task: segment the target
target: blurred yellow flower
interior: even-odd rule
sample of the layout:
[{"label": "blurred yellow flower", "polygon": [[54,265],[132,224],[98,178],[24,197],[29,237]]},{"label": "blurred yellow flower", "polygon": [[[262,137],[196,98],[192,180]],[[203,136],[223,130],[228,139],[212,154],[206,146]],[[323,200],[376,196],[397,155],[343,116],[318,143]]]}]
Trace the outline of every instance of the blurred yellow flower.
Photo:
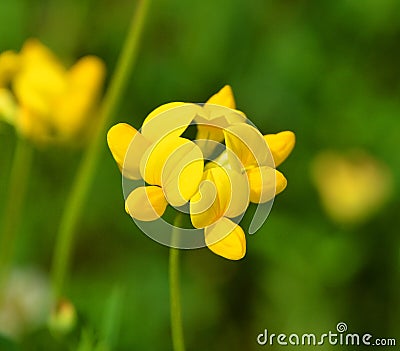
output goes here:
[{"label": "blurred yellow flower", "polygon": [[[35,39],[28,39],[18,54],[8,50],[0,55],[0,86],[2,92],[0,96],[0,112],[6,119],[14,125],[21,135],[41,144],[53,142],[68,142],[79,136],[93,111],[104,80],[105,70],[103,62],[95,56],[86,56],[77,61],[68,71],[47,47]],[[5,100],[4,89],[10,89],[14,97],[13,100]],[[10,110],[10,101],[15,105]],[[10,115],[9,110],[15,111]]]},{"label": "blurred yellow flower", "polygon": [[338,223],[347,224],[352,224],[359,223],[368,219],[377,211],[381,208],[391,194],[392,186],[392,175],[389,169],[380,161],[362,151],[352,152],[346,155],[333,151],[324,151],[319,153],[312,163],[312,177],[320,196],[323,207],[331,218]]}]

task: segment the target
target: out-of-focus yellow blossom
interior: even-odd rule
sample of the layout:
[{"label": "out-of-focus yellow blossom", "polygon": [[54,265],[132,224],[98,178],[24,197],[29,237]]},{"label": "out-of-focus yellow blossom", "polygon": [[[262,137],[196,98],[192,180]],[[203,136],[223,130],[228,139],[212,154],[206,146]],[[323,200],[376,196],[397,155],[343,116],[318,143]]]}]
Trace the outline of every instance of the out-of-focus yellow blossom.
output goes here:
[{"label": "out-of-focus yellow blossom", "polygon": [[387,200],[391,193],[392,187],[392,175],[389,169],[383,163],[362,151],[351,152],[346,155],[333,151],[322,151],[315,159],[312,165],[312,176],[320,196],[323,206],[330,217],[335,221],[342,224],[353,224],[363,222],[372,216]]},{"label": "out-of-focus yellow blossom", "polygon": [[[70,69],[66,69],[50,50],[37,40],[29,39],[24,44],[20,52],[16,53],[9,51],[0,54],[0,88],[9,88],[15,97],[15,109],[13,116],[6,116],[8,121],[13,123],[18,131],[24,136],[38,143],[43,144],[54,142],[68,142],[78,137],[83,130],[83,126],[89,122],[89,117],[94,111],[95,105],[103,83],[105,71],[104,63],[96,56],[86,56],[78,60]],[[8,107],[1,106],[2,100],[0,98],[0,113]]]},{"label": "out-of-focus yellow blossom", "polygon": [[230,219],[239,216],[245,212],[247,208],[249,200],[248,182],[246,176],[233,170],[224,168],[220,166],[216,166],[205,170],[203,177],[203,181],[200,185],[198,193],[190,200],[190,208],[191,220],[194,227],[199,228],[204,228],[205,241],[210,250],[219,255],[232,260],[238,260],[245,256],[246,249],[246,245],[244,232],[240,226]]},{"label": "out-of-focus yellow blossom", "polygon": [[286,159],[293,149],[295,142],[295,136],[293,132],[287,131],[276,134],[263,136],[257,129],[248,124],[241,123],[230,126],[224,130],[226,147],[241,161],[239,165],[235,160],[231,160],[231,164],[237,169],[242,172],[246,172],[248,178],[250,189],[250,201],[256,203],[263,203],[270,200],[285,189],[287,181],[283,174],[275,169],[275,165],[279,165]]},{"label": "out-of-focus yellow blossom", "polygon": [[[150,186],[142,186],[133,190],[126,199],[126,210],[134,218],[144,221],[152,221],[162,216],[168,203],[174,206],[181,206],[188,202],[192,196],[196,193],[203,174],[203,156],[199,147],[189,140],[180,136],[193,118],[198,106],[193,104],[186,104],[186,108],[179,108],[174,111],[169,106],[165,109],[161,106],[150,114],[142,128],[141,133],[129,125],[124,123],[117,124],[110,129],[107,136],[108,144],[113,156],[124,176],[133,179],[142,179]],[[159,112],[168,112],[160,115],[160,119],[153,119]]]}]

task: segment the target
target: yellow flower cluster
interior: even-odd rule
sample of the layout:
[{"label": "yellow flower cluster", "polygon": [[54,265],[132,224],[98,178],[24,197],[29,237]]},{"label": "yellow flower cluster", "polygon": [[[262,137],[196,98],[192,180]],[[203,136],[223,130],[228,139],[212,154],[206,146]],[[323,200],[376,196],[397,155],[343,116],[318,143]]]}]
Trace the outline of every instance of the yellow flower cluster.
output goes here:
[{"label": "yellow flower cluster", "polygon": [[20,52],[6,51],[0,54],[0,118],[12,124],[22,136],[30,139],[39,144],[46,144],[50,142],[68,142],[78,137],[92,112],[103,83],[105,72],[105,67],[102,61],[94,56],[86,56],[77,61],[70,69],[66,69],[50,50],[36,39],[29,39],[24,44]]},{"label": "yellow flower cluster", "polygon": [[[141,221],[152,221],[162,217],[168,204],[175,207],[179,207],[189,203],[191,223],[195,228],[204,229],[205,244],[215,253],[228,259],[235,260],[241,259],[245,255],[246,245],[244,231],[237,223],[237,218],[244,214],[250,203],[264,203],[271,200],[287,186],[286,178],[274,168],[281,164],[291,152],[295,143],[295,135],[289,131],[264,136],[249,122],[244,114],[236,109],[235,101],[230,86],[225,86],[203,105],[177,102],[162,105],[149,114],[145,120],[140,132],[126,123],[117,124],[109,130],[107,138],[109,147],[124,177],[144,181],[146,185],[137,187],[130,193],[126,200],[126,211],[134,218]],[[195,124],[197,131],[196,139],[192,141],[182,136],[189,126]],[[222,145],[222,151],[217,148]]]}]

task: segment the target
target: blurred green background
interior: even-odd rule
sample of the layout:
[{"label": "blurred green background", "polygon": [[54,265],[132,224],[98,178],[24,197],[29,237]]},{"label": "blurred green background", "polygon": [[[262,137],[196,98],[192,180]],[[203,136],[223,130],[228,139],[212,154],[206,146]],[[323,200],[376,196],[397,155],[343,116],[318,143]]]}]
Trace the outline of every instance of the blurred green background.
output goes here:
[{"label": "blurred green background", "polygon": [[[172,101],[203,102],[225,84],[232,85],[238,105],[264,134],[292,129],[297,135],[297,144],[292,154],[279,169],[288,177],[288,188],[276,200],[268,220],[255,235],[247,237],[247,256],[239,262],[227,261],[205,249],[182,252],[182,290],[184,329],[188,350],[242,350],[280,349],[284,346],[257,346],[256,337],[266,328],[272,333],[322,333],[335,330],[338,322],[347,322],[350,332],[370,333],[377,337],[396,338],[400,344],[400,203],[399,199],[400,157],[398,142],[400,133],[400,2],[396,0],[293,0],[271,1],[207,0],[190,2],[181,0],[154,0],[151,5],[138,60],[124,99],[114,122],[127,122],[138,128],[146,115],[159,104]],[[115,350],[171,350],[169,318],[168,249],[152,241],[139,231],[124,209],[120,173],[107,148],[104,135],[103,153],[84,211],[81,216],[66,297],[75,305],[79,318],[77,331],[57,339],[43,330],[32,331],[23,337],[21,350],[71,350],[82,328],[95,334],[102,330],[107,308],[117,286],[120,294],[119,330]],[[27,37],[38,37],[68,65],[83,55],[96,54],[106,62],[109,80],[125,36],[136,1],[85,0],[35,1],[34,0],[0,1],[0,52],[9,49],[19,50]],[[58,224],[83,150],[64,147],[37,150],[20,228],[16,264],[21,267],[35,266],[48,275]],[[390,197],[374,215],[356,223],[340,223],[331,219],[323,208],[311,175],[311,164],[320,150],[331,149],[340,153],[355,148],[363,150],[387,166],[393,180]],[[10,167],[15,145],[15,133],[11,127],[2,124],[0,131],[0,211],[4,207]],[[320,350],[346,350],[345,346],[323,345]]]}]

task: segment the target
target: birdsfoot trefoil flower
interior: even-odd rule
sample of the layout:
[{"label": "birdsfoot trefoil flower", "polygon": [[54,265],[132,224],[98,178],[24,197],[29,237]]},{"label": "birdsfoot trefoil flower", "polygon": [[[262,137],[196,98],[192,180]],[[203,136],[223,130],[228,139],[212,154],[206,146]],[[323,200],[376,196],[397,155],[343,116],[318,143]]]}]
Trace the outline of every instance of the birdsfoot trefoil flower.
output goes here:
[{"label": "birdsfoot trefoil flower", "polygon": [[20,52],[6,51],[0,54],[0,117],[12,124],[22,136],[41,144],[71,142],[81,136],[85,125],[89,122],[89,118],[93,111],[104,80],[105,67],[102,61],[94,56],[84,56],[67,70],[50,50],[36,39],[29,39],[24,44]]},{"label": "birdsfoot trefoil flower", "polygon": [[[246,254],[246,241],[244,232],[239,223],[251,202],[261,204],[271,202],[275,195],[283,191],[287,184],[286,178],[276,168],[290,155],[295,143],[295,134],[289,131],[274,134],[262,135],[243,113],[237,110],[231,87],[225,86],[204,104],[198,104],[178,102],[168,103],[157,108],[147,116],[140,131],[122,122],[112,127],[108,133],[108,145],[124,177],[129,179],[142,180],[143,184],[129,191],[125,203],[126,210],[134,219],[145,222],[160,220],[169,204],[179,211],[184,211],[185,205],[195,232],[202,230],[204,246],[208,246],[214,253],[231,260],[241,259]],[[197,128],[196,138],[192,141],[185,137],[185,131],[193,126]]]}]

